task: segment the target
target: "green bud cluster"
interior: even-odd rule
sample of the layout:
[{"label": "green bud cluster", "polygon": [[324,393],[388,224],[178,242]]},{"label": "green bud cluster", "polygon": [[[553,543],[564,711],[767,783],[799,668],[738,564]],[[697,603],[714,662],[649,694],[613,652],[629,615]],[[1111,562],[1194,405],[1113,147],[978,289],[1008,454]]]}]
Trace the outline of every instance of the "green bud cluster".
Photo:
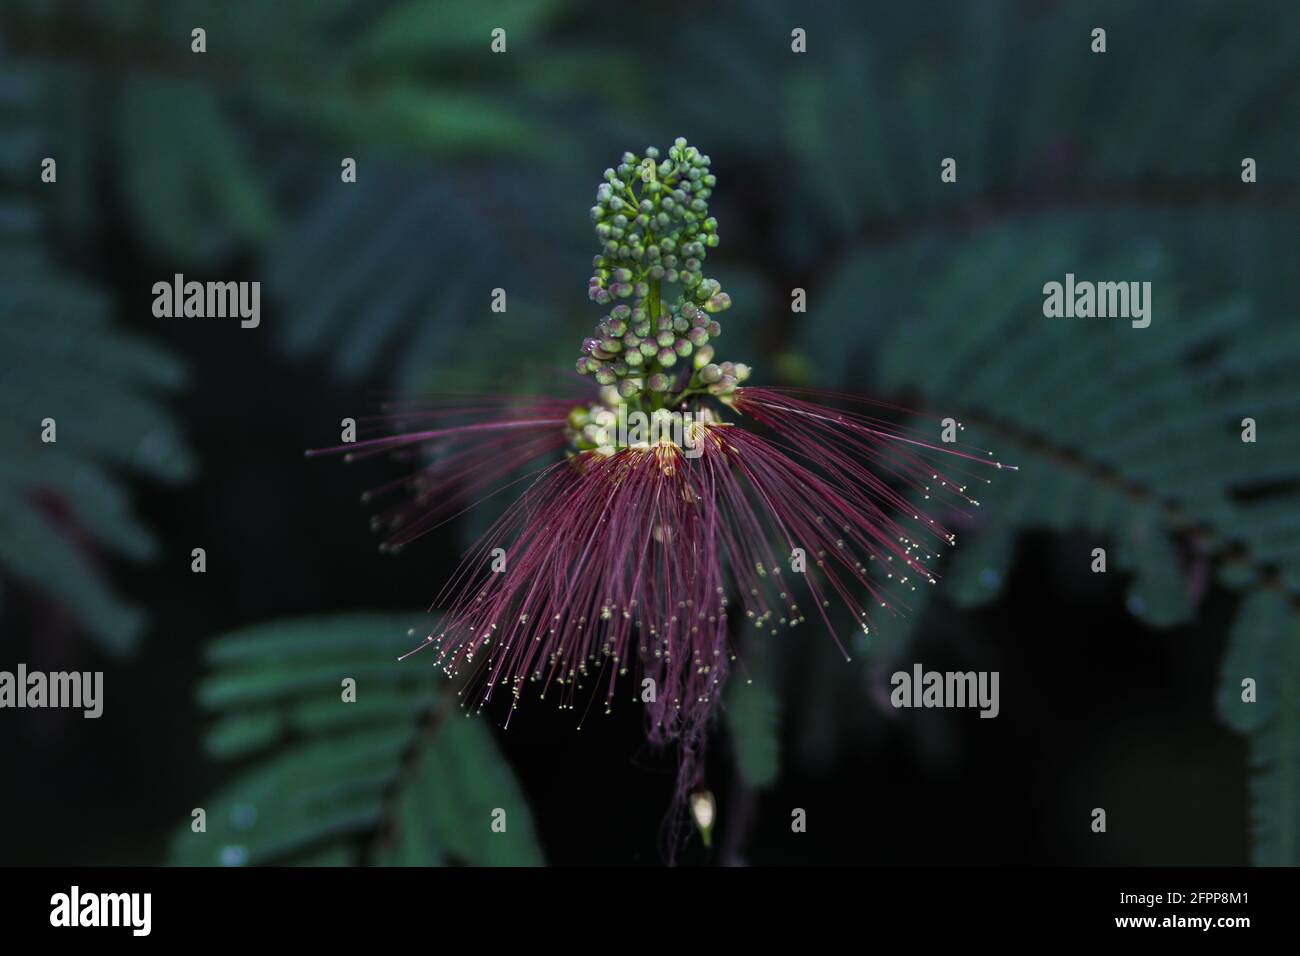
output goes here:
[{"label": "green bud cluster", "polygon": [[617,415],[608,407],[600,404],[576,407],[569,412],[566,425],[566,435],[574,448],[579,451],[612,450],[616,434]]},{"label": "green bud cluster", "polygon": [[[600,305],[613,305],[584,344],[576,366],[580,374],[592,375],[601,386],[616,389],[617,398],[626,401],[647,393],[657,408],[668,393],[690,387],[725,395],[712,387],[739,380],[732,369],[710,384],[683,372],[702,369],[713,361],[710,341],[721,334],[721,325],[712,315],[730,308],[730,299],[716,280],[705,277],[701,269],[708,250],[718,245],[717,221],[708,215],[708,202],[717,179],[709,172],[710,158],[679,137],[662,160],[658,148],[648,147],[641,157],[627,151],[616,168],[607,169],[590,213],[602,251],[594,258],[588,296]],[[663,300],[663,284],[680,284],[682,291],[671,304]]]}]

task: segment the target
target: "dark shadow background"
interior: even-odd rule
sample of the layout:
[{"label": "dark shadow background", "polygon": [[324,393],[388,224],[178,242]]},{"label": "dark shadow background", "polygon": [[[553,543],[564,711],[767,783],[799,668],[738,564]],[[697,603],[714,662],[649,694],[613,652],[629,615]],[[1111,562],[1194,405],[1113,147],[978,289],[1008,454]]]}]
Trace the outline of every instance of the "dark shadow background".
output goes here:
[{"label": "dark shadow background", "polygon": [[[394,557],[378,555],[358,493],[394,474],[387,464],[304,460],[303,449],[332,442],[339,419],[429,385],[507,390],[540,387],[567,366],[597,312],[583,293],[592,246],[585,214],[601,170],[624,151],[686,135],[712,155],[723,242],[716,271],[737,304],[727,315],[728,350],[766,381],[852,387],[941,411],[944,397],[902,387],[867,362],[822,363],[827,351],[864,356],[893,324],[919,321],[925,272],[889,268],[891,252],[919,237],[980,250],[983,228],[1033,219],[1067,245],[1085,232],[1124,263],[1131,218],[1232,203],[1239,155],[1257,154],[1272,180],[1240,204],[1246,216],[1283,215],[1294,239],[1294,159],[1297,23],[1292,4],[831,4],[662,4],[651,17],[605,4],[420,4],[438,41],[358,51],[358,36],[404,4],[311,5],[238,3],[129,5],[6,2],[0,20],[2,59],[26,78],[3,112],[8,151],[60,156],[58,196],[13,173],[13,194],[46,217],[40,237],[60,274],[96,289],[112,321],[85,336],[126,334],[155,344],[185,366],[185,385],[156,399],[195,463],[187,480],[167,481],[128,461],[107,466],[156,544],[151,561],[120,555],[63,514],[48,531],[77,541],[82,563],[124,604],[145,611],[134,652],[111,654],[79,608],[12,567],[0,580],[0,668],[105,670],[106,715],[96,722],[57,710],[0,712],[0,862],[22,864],[160,863],[189,812],[237,770],[205,754],[195,692],[209,638],[257,622],[322,612],[418,608],[452,571],[469,525],[460,521]],[[1126,607],[1131,572],[1085,573],[1094,537],[1025,524],[994,598],[970,610],[934,600],[919,617],[904,661],[1001,672],[1002,716],[989,722],[970,712],[882,712],[866,694],[824,693],[819,673],[838,660],[824,635],[807,629],[781,652],[781,777],[757,793],[735,777],[726,733],[715,734],[709,778],[722,812],[714,851],[690,844],[684,863],[1244,865],[1250,861],[1247,744],[1216,717],[1214,696],[1240,595],[1213,578],[1184,623],[1152,628]],[[567,716],[536,706],[497,738],[528,799],[547,863],[660,863],[659,826],[673,787],[673,758],[646,750],[639,715],[629,706],[575,734]],[[152,318],[150,286],[178,271],[194,278],[262,280],[262,327],[243,331],[235,321]],[[1192,310],[1202,299],[1193,258],[1170,253],[1169,310]],[[1259,262],[1261,289],[1221,287],[1267,311],[1285,274]],[[879,298],[843,292],[846,270],[869,286],[883,274],[895,281]],[[808,288],[816,331],[787,309],[792,287]],[[955,198],[939,191],[938,162],[961,156]],[[1110,27],[1104,65],[1087,59],[1092,22]],[[195,65],[188,25],[208,22],[209,54]],[[809,54],[791,67],[790,25],[809,29]],[[501,65],[486,50],[498,17],[511,37]],[[876,76],[878,100],[866,103],[842,79]],[[502,285],[512,296],[505,318],[488,313],[488,290]],[[339,156],[359,157],[357,187],[338,184]],[[397,110],[392,90],[438,108],[419,116]],[[150,181],[132,181],[143,149],[158,155]],[[1044,275],[1024,276],[1029,325]],[[808,833],[789,833],[790,808],[808,810]],[[1204,236],[1208,219],[1191,217],[1169,228]],[[1107,807],[1108,833],[1090,833],[1089,812]],[[206,547],[208,573],[191,574],[189,552]],[[6,491],[31,508],[40,482]],[[903,129],[914,132],[915,162],[898,144]],[[198,104],[215,109],[212,125],[194,121]],[[239,161],[211,163],[228,145]]]}]

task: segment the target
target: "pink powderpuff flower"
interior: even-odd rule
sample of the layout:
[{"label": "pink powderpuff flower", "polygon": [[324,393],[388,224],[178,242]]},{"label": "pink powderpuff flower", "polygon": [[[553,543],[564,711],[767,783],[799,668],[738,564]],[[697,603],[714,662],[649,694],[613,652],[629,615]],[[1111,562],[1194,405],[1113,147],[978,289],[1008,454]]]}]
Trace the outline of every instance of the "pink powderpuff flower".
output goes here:
[{"label": "pink powderpuff flower", "polygon": [[[517,496],[473,547],[434,604],[444,609],[437,629],[409,653],[430,653],[478,708],[507,697],[511,714],[532,692],[584,717],[597,704],[609,710],[632,674],[629,699],[645,706],[651,742],[679,745],[678,806],[700,782],[706,733],[737,655],[734,642],[741,623],[763,630],[800,625],[813,618],[849,657],[830,608],[840,603],[867,634],[880,616],[906,613],[912,591],[935,582],[934,558],[955,536],[929,512],[978,504],[967,492],[974,468],[1003,467],[984,453],[930,441],[936,430],[914,430],[894,423],[900,409],[848,395],[741,385],[751,374],[746,365],[712,361],[721,326],[712,316],[730,306],[729,297],[699,271],[706,249],[717,245],[716,225],[705,204],[714,182],[705,157],[679,139],[662,163],[653,148],[607,172],[592,213],[602,245],[588,292],[594,301],[617,302],[584,344],[577,371],[597,378],[596,399],[468,397],[394,410],[380,421],[391,433],[315,453],[419,457],[416,472],[382,489],[398,500],[374,520],[390,549],[400,547],[491,495],[511,491]],[[685,291],[671,304],[661,296],[665,282],[681,282]]]}]

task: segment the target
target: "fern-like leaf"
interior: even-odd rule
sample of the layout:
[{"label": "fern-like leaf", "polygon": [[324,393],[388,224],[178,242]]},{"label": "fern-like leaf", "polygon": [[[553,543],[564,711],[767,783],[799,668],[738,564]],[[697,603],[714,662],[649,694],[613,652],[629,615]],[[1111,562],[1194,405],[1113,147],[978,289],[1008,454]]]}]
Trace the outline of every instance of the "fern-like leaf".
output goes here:
[{"label": "fern-like leaf", "polygon": [[159,399],[184,383],[183,367],[165,351],[114,327],[110,301],[99,289],[69,272],[49,249],[55,244],[45,208],[38,199],[41,139],[30,105],[41,81],[31,71],[0,70],[0,122],[15,133],[0,150],[0,435],[0,569],[62,605],[112,653],[131,651],[144,625],[144,613],[116,596],[104,579],[103,552],[112,551],[140,561],[154,556],[155,539],[136,517],[120,473],[133,473],[169,483],[186,479],[194,468],[179,430]]},{"label": "fern-like leaf", "polygon": [[[173,839],[172,861],[192,865],[296,864],[533,865],[542,860],[525,798],[483,722],[462,715],[440,674],[419,658],[399,663],[395,655],[412,647],[412,627],[428,620],[387,614],[344,614],[263,624],[216,638],[206,652],[212,671],[200,686],[200,703],[218,719],[206,738],[209,752],[225,760],[245,759],[231,782],[201,804],[206,814],[206,832],[184,826]],[[355,680],[355,701],[343,700],[343,681]]]}]

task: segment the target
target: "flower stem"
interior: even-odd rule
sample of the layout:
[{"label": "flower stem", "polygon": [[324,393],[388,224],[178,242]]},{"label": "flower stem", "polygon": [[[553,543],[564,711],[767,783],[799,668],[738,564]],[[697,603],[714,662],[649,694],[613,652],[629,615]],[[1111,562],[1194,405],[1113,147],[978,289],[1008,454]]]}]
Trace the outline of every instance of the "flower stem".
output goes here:
[{"label": "flower stem", "polygon": [[691,382],[677,395],[666,403],[665,407],[674,408],[685,398],[696,394],[704,394],[705,389],[693,385],[694,377]]}]

